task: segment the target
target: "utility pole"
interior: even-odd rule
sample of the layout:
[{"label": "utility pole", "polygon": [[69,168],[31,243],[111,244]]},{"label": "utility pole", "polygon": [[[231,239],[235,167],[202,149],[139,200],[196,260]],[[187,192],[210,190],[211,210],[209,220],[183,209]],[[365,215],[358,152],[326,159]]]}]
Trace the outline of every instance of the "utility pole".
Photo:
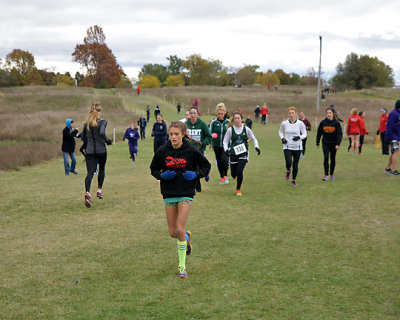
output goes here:
[{"label": "utility pole", "polygon": [[319,111],[320,107],[321,88],[321,78],[320,80],[321,74],[321,64],[322,46],[322,36],[319,36],[320,42],[320,51],[319,62],[318,77],[317,102],[317,112]]}]

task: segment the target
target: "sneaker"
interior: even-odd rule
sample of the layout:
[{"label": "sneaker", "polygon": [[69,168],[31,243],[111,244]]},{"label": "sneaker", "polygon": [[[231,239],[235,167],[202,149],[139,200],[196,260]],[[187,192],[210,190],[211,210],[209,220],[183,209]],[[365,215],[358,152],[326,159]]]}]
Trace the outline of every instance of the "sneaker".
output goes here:
[{"label": "sneaker", "polygon": [[289,181],[289,177],[290,177],[291,170],[287,170],[289,171],[286,171],[285,180],[288,181]]},{"label": "sneaker", "polygon": [[188,277],[186,270],[187,269],[185,269],[181,271],[179,267],[179,270],[178,277],[183,279]]},{"label": "sneaker", "polygon": [[329,179],[330,178],[326,175],[321,179],[324,181],[328,181]]},{"label": "sneaker", "polygon": [[241,190],[239,188],[236,192],[236,196],[242,196]]},{"label": "sneaker", "polygon": [[291,184],[293,187],[297,187],[296,181],[294,179],[293,181],[292,179]]},{"label": "sneaker", "polygon": [[65,175],[68,176],[69,176],[69,172],[66,172]]},{"label": "sneaker", "polygon": [[363,153],[359,153],[359,156],[363,156]]},{"label": "sneaker", "polygon": [[335,179],[333,175],[331,175],[330,178],[331,181],[334,181]]},{"label": "sneaker", "polygon": [[221,184],[225,184],[225,182],[224,178],[221,178],[220,184],[223,185]]},{"label": "sneaker", "polygon": [[75,174],[76,175],[79,173],[76,171],[70,171],[70,172]]},{"label": "sneaker", "polygon": [[191,236],[192,235],[190,231],[187,231],[186,233],[187,247],[186,251],[186,255],[190,255],[192,251]]},{"label": "sneaker", "polygon": [[388,169],[385,168],[384,171],[386,174],[392,174],[392,170],[390,168]]},{"label": "sneaker", "polygon": [[391,174],[395,176],[396,176],[400,175],[400,173],[396,170],[394,170],[394,172],[393,170]]},{"label": "sneaker", "polygon": [[84,199],[85,197],[85,206],[88,208],[92,207],[91,206],[91,196],[89,192],[86,192]]},{"label": "sneaker", "polygon": [[206,175],[205,177],[205,181],[208,182],[209,180],[209,175]]},{"label": "sneaker", "polygon": [[101,191],[97,191],[97,197],[100,199],[104,199],[104,198]]},{"label": "sneaker", "polygon": [[224,184],[229,184],[229,180],[227,176],[225,176],[224,179]]}]

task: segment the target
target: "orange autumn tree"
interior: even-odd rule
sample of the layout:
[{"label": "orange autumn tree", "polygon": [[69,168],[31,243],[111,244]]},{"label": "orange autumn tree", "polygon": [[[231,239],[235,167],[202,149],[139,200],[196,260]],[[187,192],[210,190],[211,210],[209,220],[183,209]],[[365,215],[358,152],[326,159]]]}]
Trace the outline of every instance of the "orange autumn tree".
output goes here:
[{"label": "orange autumn tree", "polygon": [[106,45],[105,40],[106,38],[102,28],[96,25],[87,29],[87,33],[83,44],[77,44],[73,53],[72,52],[73,60],[74,61],[79,63],[88,70],[86,75],[82,82],[83,86],[102,88],[115,87],[124,75],[122,68],[118,64],[115,57],[110,48]]}]

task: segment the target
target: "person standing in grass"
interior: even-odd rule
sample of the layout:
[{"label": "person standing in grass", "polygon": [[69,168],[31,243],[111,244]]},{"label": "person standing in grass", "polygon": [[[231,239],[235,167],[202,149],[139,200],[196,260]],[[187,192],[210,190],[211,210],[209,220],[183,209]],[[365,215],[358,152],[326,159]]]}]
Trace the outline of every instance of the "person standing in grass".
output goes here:
[{"label": "person standing in grass", "polygon": [[152,134],[150,135],[154,137],[154,153],[160,146],[164,145],[167,139],[168,131],[167,126],[163,118],[162,114],[158,113],[156,117],[156,121],[153,125]]},{"label": "person standing in grass", "polygon": [[133,122],[130,122],[130,126],[126,131],[123,138],[123,140],[124,142],[127,137],[128,140],[130,156],[131,157],[133,163],[135,160],[135,153],[137,156],[138,148],[137,150],[138,144],[138,140],[140,137],[138,132]]},{"label": "person standing in grass", "polygon": [[166,215],[170,236],[177,239],[178,253],[179,262],[178,269],[178,276],[185,279],[188,275],[186,269],[186,255],[190,255],[192,251],[191,236],[191,232],[186,230],[186,226],[191,206],[194,200],[196,183],[196,179],[208,175],[211,169],[211,165],[202,153],[187,140],[187,128],[185,124],[179,121],[172,121],[168,129],[169,135],[169,141],[158,149],[155,153],[150,166],[151,173],[153,177],[160,181],[160,189],[164,200]]},{"label": "person standing in grass", "polygon": [[146,116],[147,124],[149,122],[150,116],[150,108],[148,105],[146,108]]},{"label": "person standing in grass", "polygon": [[[397,169],[397,163],[399,151],[400,133],[400,100],[396,100],[395,107],[389,114],[385,134],[386,141],[390,144],[391,156],[390,154],[388,164],[385,169],[385,173],[391,174],[396,176],[400,175]],[[393,168],[393,170],[390,169]]]},{"label": "person standing in grass", "polygon": [[140,131],[140,138],[141,140],[145,139],[145,129],[147,125],[147,122],[143,114],[138,120],[138,123]]},{"label": "person standing in grass", "polygon": [[261,115],[261,122],[265,125],[266,125],[269,112],[269,111],[268,107],[266,103],[264,103],[263,106],[262,106],[260,111]]},{"label": "person standing in grass", "polygon": [[233,117],[233,123],[229,123],[223,142],[224,150],[229,158],[229,161],[231,169],[231,175],[234,179],[237,178],[236,193],[237,196],[242,196],[241,187],[243,180],[243,175],[244,169],[249,159],[248,143],[250,139],[253,143],[256,151],[260,156],[260,151],[258,142],[251,129],[243,124],[243,115],[239,112],[234,112]]},{"label": "person standing in grass", "polygon": [[388,116],[386,108],[380,108],[381,114],[380,120],[379,127],[377,131],[377,135],[381,136],[380,137],[382,149],[382,154],[385,155],[389,155],[389,146],[385,138],[385,134]]},{"label": "person standing in grass", "polygon": [[219,103],[216,107],[216,112],[217,118],[212,121],[210,125],[210,130],[212,138],[212,145],[215,155],[215,157],[221,181],[220,180],[220,184],[228,184],[229,182],[227,175],[228,167],[228,160],[224,151],[223,144],[224,137],[226,133],[228,125],[230,121],[226,117],[226,109],[224,103]]},{"label": "person standing in grass", "polygon": [[88,114],[87,120],[84,124],[84,127],[82,135],[82,140],[87,140],[86,155],[86,159],[87,175],[85,179],[85,206],[89,208],[91,207],[91,201],[90,188],[92,179],[98,164],[98,185],[97,196],[99,199],[103,199],[102,189],[105,176],[105,167],[107,159],[107,151],[106,144],[111,146],[112,141],[106,137],[107,120],[100,119],[102,112],[102,107],[100,103],[96,102],[92,106]]},{"label": "person standing in grass", "polygon": [[286,172],[285,179],[288,181],[290,178],[291,169],[293,168],[292,175],[292,179],[291,183],[293,187],[297,187],[296,180],[298,169],[298,165],[302,149],[302,141],[300,140],[307,138],[307,131],[305,126],[303,122],[297,119],[297,109],[294,107],[289,107],[288,110],[288,119],[282,122],[279,131],[279,135],[281,139],[283,146],[284,155],[286,164]]},{"label": "person standing in grass", "polygon": [[348,119],[347,128],[347,135],[349,136],[351,143],[352,154],[354,155],[358,155],[358,150],[360,139],[360,137],[362,122],[361,118],[358,115],[358,111],[355,107],[351,110],[351,114]]},{"label": "person standing in grass", "polygon": [[[196,106],[192,106],[189,110],[190,115],[190,119],[186,121],[187,131],[188,136],[193,139],[192,144],[199,148],[200,152],[205,153],[206,148],[211,142],[212,137],[210,131],[209,127],[207,125],[202,119],[198,117],[198,109]],[[196,184],[197,182],[196,191],[201,193],[201,187],[200,178],[198,178]],[[208,173],[205,177],[206,183],[209,179]]]},{"label": "person standing in grass", "polygon": [[361,156],[363,155],[362,151],[362,147],[364,140],[364,135],[368,133],[366,129],[364,118],[365,116],[365,112],[361,111],[358,114],[360,118],[361,129],[360,133],[359,150],[359,155]]},{"label": "person standing in grass", "polygon": [[[66,119],[66,127],[63,129],[62,150],[64,162],[65,175],[68,177],[70,172],[76,174],[78,174],[75,169],[76,167],[75,143],[75,139],[77,136],[80,128],[73,128],[75,122],[71,119]],[[71,160],[71,165],[69,162],[69,157]]]},{"label": "person standing in grass", "polygon": [[[330,174],[330,180],[335,180],[334,176],[334,172],[336,163],[336,153],[340,146],[342,139],[342,130],[341,126],[339,122],[335,117],[334,110],[330,107],[326,109],[326,118],[321,121],[318,128],[317,132],[316,143],[317,148],[319,148],[320,140],[322,136],[322,143],[324,158],[324,176],[322,180],[325,181],[329,180],[328,173]],[[329,157],[331,162],[329,168]]]},{"label": "person standing in grass", "polygon": [[[305,126],[307,131],[311,131],[312,126],[311,125],[310,121],[306,118],[304,113],[302,112],[300,112],[299,115],[299,120],[303,122]],[[306,147],[307,137],[303,139],[302,140],[302,151],[300,157],[300,158],[304,158],[305,157],[305,153]]]}]

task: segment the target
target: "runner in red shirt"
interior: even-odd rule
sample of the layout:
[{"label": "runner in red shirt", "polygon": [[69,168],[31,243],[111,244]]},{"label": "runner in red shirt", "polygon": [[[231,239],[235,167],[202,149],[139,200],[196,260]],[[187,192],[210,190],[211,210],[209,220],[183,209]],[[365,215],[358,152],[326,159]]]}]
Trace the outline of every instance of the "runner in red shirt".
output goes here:
[{"label": "runner in red shirt", "polygon": [[358,111],[355,107],[351,110],[351,114],[348,119],[347,128],[347,134],[351,140],[351,144],[352,152],[353,155],[358,155],[358,152],[356,152],[356,149],[359,145],[361,130],[361,125],[362,119],[357,115]]},{"label": "runner in red shirt", "polygon": [[366,129],[364,118],[365,114],[365,112],[361,111],[358,114],[361,120],[361,129],[360,136],[359,151],[359,155],[361,156],[363,155],[362,151],[362,147],[364,140],[364,135],[368,133]]},{"label": "runner in red shirt", "polygon": [[268,113],[269,113],[268,107],[266,103],[264,103],[264,104],[261,108],[260,115],[261,113],[262,119],[261,117],[261,122],[265,125],[267,122]]}]

